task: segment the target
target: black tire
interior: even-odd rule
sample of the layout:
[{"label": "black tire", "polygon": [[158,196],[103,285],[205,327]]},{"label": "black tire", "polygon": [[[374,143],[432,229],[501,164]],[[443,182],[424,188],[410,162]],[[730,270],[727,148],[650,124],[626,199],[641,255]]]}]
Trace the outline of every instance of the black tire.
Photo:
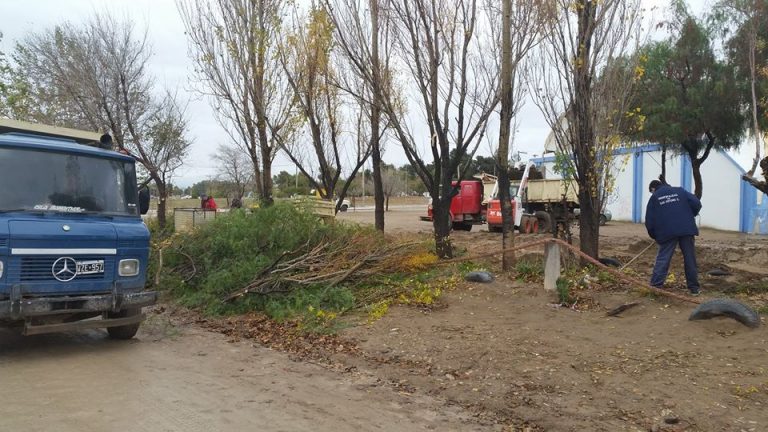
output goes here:
[{"label": "black tire", "polygon": [[552,218],[550,214],[546,211],[536,211],[535,215],[538,220],[538,233],[548,233],[552,231]]},{"label": "black tire", "polygon": [[348,206],[347,204],[343,204],[340,208],[341,213],[342,212],[346,212],[348,210]]},{"label": "black tire", "polygon": [[724,316],[732,318],[741,323],[751,328],[755,328],[759,327],[761,321],[758,313],[747,306],[734,300],[721,298],[708,301],[701,304],[691,313],[688,320],[701,320],[708,319],[719,316]]},{"label": "black tire", "polygon": [[498,233],[504,232],[503,231],[503,227],[501,226],[489,225],[488,228],[489,232]]},{"label": "black tire", "polygon": [[599,225],[602,226],[606,225],[607,221],[607,217],[605,215],[601,214],[599,216]]},{"label": "black tire", "polygon": [[618,268],[621,267],[621,263],[616,259],[608,257],[603,257],[598,259],[599,262],[606,266],[614,267]]},{"label": "black tire", "polygon": [[452,222],[452,229],[458,231],[471,231],[472,227],[472,223],[462,222]]},{"label": "black tire", "polygon": [[[108,327],[107,330],[110,338],[120,340],[127,340],[131,339],[136,335],[141,323],[137,323],[123,326],[112,327]],[[108,313],[108,318],[123,318],[135,316],[141,313],[141,308],[136,309],[125,309],[118,312],[114,312]]]}]

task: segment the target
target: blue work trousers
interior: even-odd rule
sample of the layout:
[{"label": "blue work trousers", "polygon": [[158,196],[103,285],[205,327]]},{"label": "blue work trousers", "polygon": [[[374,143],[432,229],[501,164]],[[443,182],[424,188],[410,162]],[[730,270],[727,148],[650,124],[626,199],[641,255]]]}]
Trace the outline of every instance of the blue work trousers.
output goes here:
[{"label": "blue work trousers", "polygon": [[662,243],[658,243],[659,247],[655,263],[651,280],[651,285],[657,287],[663,286],[666,279],[673,254],[678,243],[683,255],[686,280],[688,289],[697,293],[699,289],[698,274],[695,253],[694,236],[681,236]]}]

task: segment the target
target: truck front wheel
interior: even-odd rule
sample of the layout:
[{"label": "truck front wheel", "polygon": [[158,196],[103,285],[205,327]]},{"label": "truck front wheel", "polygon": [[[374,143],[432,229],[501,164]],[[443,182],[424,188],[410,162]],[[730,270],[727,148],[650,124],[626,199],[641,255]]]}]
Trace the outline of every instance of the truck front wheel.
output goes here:
[{"label": "truck front wheel", "polygon": [[[141,323],[136,323],[123,326],[109,327],[107,329],[110,339],[127,340],[132,338],[136,335]],[[141,313],[141,308],[135,308],[133,309],[125,309],[118,312],[111,312],[107,314],[107,318],[125,318],[135,316]]]}]

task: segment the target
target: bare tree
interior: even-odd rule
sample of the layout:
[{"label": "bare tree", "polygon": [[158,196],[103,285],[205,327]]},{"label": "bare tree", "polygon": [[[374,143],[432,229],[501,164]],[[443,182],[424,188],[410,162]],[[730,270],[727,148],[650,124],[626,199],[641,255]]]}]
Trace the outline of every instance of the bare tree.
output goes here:
[{"label": "bare tree", "polygon": [[[489,1],[486,7],[494,29],[502,29],[498,39],[501,49],[500,84],[500,122],[498,148],[496,152],[496,161],[498,172],[498,188],[503,220],[502,250],[506,251],[508,240],[514,248],[514,223],[511,204],[509,170],[510,143],[514,126],[511,121],[519,111],[525,98],[526,86],[521,85],[522,75],[521,64],[528,53],[539,40],[543,29],[548,28],[549,10],[551,3],[532,0],[513,1],[503,0],[500,12],[495,1]],[[510,259],[505,252],[502,256],[502,268],[508,270]],[[500,16],[500,21],[494,18]]]},{"label": "bare tree", "polygon": [[190,55],[197,65],[195,73],[200,85],[200,92],[211,97],[219,121],[235,143],[249,155],[253,165],[255,186],[260,199],[267,205],[272,202],[272,164],[279,148],[275,135],[280,135],[287,139],[291,134],[293,98],[277,55],[277,50],[283,35],[282,17],[286,14],[288,1],[282,0],[178,0],[177,4],[188,35]]},{"label": "bare tree", "polygon": [[218,167],[219,179],[227,182],[231,184],[233,188],[233,198],[241,201],[245,193],[246,188],[253,182],[254,172],[250,159],[247,154],[243,152],[237,147],[230,145],[219,145],[217,152],[213,156],[217,163]]},{"label": "bare tree", "polygon": [[727,32],[731,30],[732,24],[737,27],[727,44],[731,60],[739,71],[737,75],[745,75],[739,70],[746,69],[746,74],[749,84],[749,105],[752,127],[752,136],[755,142],[755,155],[750,170],[742,177],[754,186],[759,183],[753,178],[761,157],[761,150],[765,144],[765,139],[761,126],[761,119],[765,121],[762,113],[765,100],[759,93],[758,80],[764,61],[761,57],[761,53],[765,51],[765,42],[761,36],[768,25],[768,2],[764,0],[737,0],[727,1],[721,0],[715,4],[711,17],[718,24]]},{"label": "bare tree", "polygon": [[[381,99],[383,109],[408,159],[431,196],[434,219],[433,223],[437,255],[442,258],[453,257],[453,251],[450,239],[452,224],[462,227],[467,226],[465,222],[451,220],[449,209],[452,198],[457,194],[458,187],[451,184],[457,171],[459,180],[465,177],[470,164],[465,164],[459,173],[459,165],[466,156],[472,158],[483,138],[490,117],[498,103],[498,67],[497,44],[482,21],[476,0],[449,0],[437,2],[426,0],[392,0],[389,11],[394,27],[395,46],[400,57],[398,61],[415,86],[415,101],[426,121],[429,136],[417,136],[401,116],[408,103],[392,91],[385,92]],[[428,143],[432,161],[431,168],[422,152],[422,143]]]},{"label": "bare tree", "polygon": [[[359,110],[354,124],[355,134],[345,133],[345,114],[341,109],[343,96],[336,84],[338,80],[332,54],[333,38],[333,25],[325,9],[312,6],[306,17],[296,11],[294,17],[294,26],[279,56],[292,91],[305,131],[291,140],[279,135],[281,146],[287,155],[310,180],[322,198],[329,199],[333,198],[345,167],[352,167],[351,172],[344,182],[339,197],[343,198],[351,182],[370,154],[370,146],[368,141],[370,126],[365,121],[365,106],[358,101]],[[358,92],[363,86],[362,82],[358,81]],[[342,203],[338,199],[337,212]]]},{"label": "bare tree", "polygon": [[180,167],[191,143],[186,137],[188,127],[185,112],[171,93],[158,100],[153,94],[153,81],[147,70],[147,64],[152,53],[145,34],[137,35],[131,23],[118,21],[109,15],[96,15],[80,27],[66,23],[49,30],[28,35],[21,44],[17,44],[15,58],[21,73],[28,81],[29,97],[36,102],[29,119],[58,125],[110,132],[119,148],[128,150],[139,162],[159,191],[158,219],[160,226],[166,226],[166,200],[169,193],[168,184],[174,171]]},{"label": "bare tree", "polygon": [[381,12],[382,5],[386,6],[388,0],[322,0],[323,5],[327,11],[334,25],[336,40],[341,55],[349,65],[348,70],[354,81],[362,81],[365,85],[363,93],[355,92],[343,76],[339,77],[341,86],[362,103],[368,105],[371,143],[372,171],[374,189],[375,219],[376,230],[384,231],[385,195],[381,167],[382,139],[384,135],[382,130],[381,99],[385,86],[389,86],[389,65],[392,43],[389,22]]},{"label": "bare tree", "polygon": [[396,193],[398,184],[398,174],[396,169],[391,166],[386,166],[382,171],[382,182],[383,190],[385,198],[385,211],[389,211],[389,201],[391,196]]},{"label": "bare tree", "polygon": [[638,61],[631,55],[642,41],[642,18],[639,0],[578,0],[574,3],[567,0],[554,0],[557,16],[537,56],[538,61],[531,70],[534,99],[552,130],[559,150],[578,184],[580,243],[581,250],[594,258],[598,256],[599,216],[603,202],[601,184],[610,173],[609,159],[620,142],[618,136],[626,120],[635,77],[617,74],[619,70],[635,71],[635,68],[612,68],[617,62]]}]

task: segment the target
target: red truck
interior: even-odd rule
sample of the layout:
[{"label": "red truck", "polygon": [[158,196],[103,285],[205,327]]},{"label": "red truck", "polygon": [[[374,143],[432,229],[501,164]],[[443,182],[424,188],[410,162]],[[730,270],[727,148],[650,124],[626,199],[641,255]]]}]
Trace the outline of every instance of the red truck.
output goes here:
[{"label": "red truck", "polygon": [[[453,230],[471,231],[473,225],[485,223],[487,206],[484,193],[485,187],[481,180],[464,180],[460,182],[458,194],[452,199],[449,212]],[[433,209],[431,203],[429,203],[426,216],[421,216],[421,220],[428,221],[433,221]],[[458,182],[454,181],[451,186],[456,186]]]},{"label": "red truck", "polygon": [[[567,223],[568,219],[573,219],[573,210],[578,207],[576,195],[571,183],[560,180],[535,180],[529,184],[528,177],[532,164],[528,162],[521,179],[512,183],[510,189],[514,227],[522,233],[539,233],[548,232],[556,228],[557,224]],[[501,203],[498,197],[498,185],[494,176],[482,175],[476,180],[461,180],[458,193],[452,200],[450,208],[450,217],[453,229],[470,231],[473,225],[487,223],[490,232],[500,232],[502,228]],[[421,216],[422,220],[431,221],[433,217],[431,204],[427,211],[427,216]],[[565,197],[565,206],[563,206],[563,197]],[[456,187],[457,182],[451,184]]]}]

